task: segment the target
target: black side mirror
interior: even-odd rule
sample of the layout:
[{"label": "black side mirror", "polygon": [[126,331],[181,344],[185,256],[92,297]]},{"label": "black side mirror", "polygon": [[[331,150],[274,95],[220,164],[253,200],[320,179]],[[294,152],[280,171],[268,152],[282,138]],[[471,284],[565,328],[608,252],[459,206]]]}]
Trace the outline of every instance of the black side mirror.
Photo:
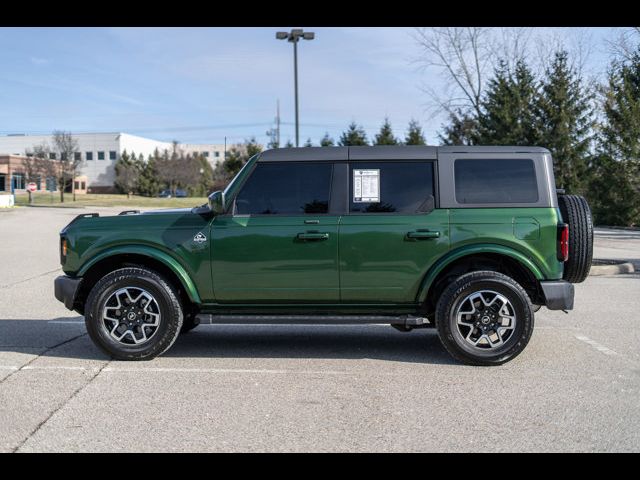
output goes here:
[{"label": "black side mirror", "polygon": [[225,212],[226,208],[225,196],[223,191],[215,191],[208,197],[209,209],[215,214],[221,214]]}]

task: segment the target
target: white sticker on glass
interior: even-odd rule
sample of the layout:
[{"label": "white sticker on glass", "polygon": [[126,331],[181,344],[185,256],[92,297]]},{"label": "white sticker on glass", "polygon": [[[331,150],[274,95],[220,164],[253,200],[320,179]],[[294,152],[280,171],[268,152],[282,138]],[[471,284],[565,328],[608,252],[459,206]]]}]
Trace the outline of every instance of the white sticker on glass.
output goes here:
[{"label": "white sticker on glass", "polygon": [[357,170],[353,169],[353,203],[376,203],[380,202],[380,169]]}]

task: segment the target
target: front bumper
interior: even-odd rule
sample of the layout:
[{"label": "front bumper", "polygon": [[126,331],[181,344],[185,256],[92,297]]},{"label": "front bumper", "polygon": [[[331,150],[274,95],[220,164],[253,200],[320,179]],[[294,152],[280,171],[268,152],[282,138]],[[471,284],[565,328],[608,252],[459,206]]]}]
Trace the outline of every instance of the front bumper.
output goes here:
[{"label": "front bumper", "polygon": [[543,291],[545,299],[545,306],[551,310],[572,310],[574,302],[574,286],[572,283],[562,280],[555,281],[545,281],[539,282]]},{"label": "front bumper", "polygon": [[56,277],[54,284],[54,292],[56,299],[63,303],[68,310],[73,310],[74,305],[77,292],[82,279],[83,278],[73,278],[65,275]]}]

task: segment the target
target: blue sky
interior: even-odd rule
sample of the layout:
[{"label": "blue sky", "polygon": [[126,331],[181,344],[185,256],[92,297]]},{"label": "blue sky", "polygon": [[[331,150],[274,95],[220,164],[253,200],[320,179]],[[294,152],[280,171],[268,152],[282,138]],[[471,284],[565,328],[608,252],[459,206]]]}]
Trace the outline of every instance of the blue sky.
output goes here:
[{"label": "blue sky", "polygon": [[[273,32],[291,27],[268,28],[0,28],[0,133],[48,133],[57,128],[76,132],[99,131],[120,131],[167,141],[222,143],[226,135],[231,144],[253,135],[266,144],[266,132],[274,122],[276,99],[280,100],[282,142],[294,139],[293,68],[291,43],[276,40]],[[422,125],[430,143],[437,143],[436,134],[444,118],[429,109],[429,99],[422,88],[426,83],[437,89],[442,86],[442,79],[435,71],[421,69],[414,61],[421,54],[410,28],[303,28],[316,32],[316,40],[301,42],[299,46],[299,71],[301,144],[309,136],[316,144],[326,131],[336,139],[352,119],[363,125],[371,138],[387,115],[397,135],[402,135],[410,119],[415,117]],[[537,33],[558,35],[571,43],[577,38],[585,38],[590,48],[587,64],[587,73],[598,76],[604,74],[608,59],[605,41],[616,34],[615,28],[544,29]]]}]

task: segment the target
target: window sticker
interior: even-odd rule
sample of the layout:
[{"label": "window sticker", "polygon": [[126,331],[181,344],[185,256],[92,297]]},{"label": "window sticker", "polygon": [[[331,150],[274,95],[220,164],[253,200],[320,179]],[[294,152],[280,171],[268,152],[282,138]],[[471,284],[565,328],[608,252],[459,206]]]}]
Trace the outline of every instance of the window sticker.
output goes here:
[{"label": "window sticker", "polygon": [[380,203],[380,169],[357,170],[353,169],[353,203]]}]

